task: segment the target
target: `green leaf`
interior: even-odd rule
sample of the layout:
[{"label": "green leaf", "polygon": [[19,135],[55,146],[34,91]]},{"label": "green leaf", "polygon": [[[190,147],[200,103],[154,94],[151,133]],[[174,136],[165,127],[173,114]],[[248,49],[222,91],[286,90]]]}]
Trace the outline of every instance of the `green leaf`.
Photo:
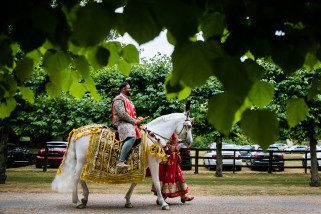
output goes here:
[{"label": "green leaf", "polygon": [[10,97],[14,95],[16,93],[17,89],[17,83],[15,79],[10,75],[7,75],[6,82],[4,83],[6,91],[5,95],[3,96],[6,97]]},{"label": "green leaf", "polygon": [[137,49],[134,45],[130,44],[128,45],[127,45],[123,48],[122,52],[122,56],[125,61],[129,63],[139,63],[139,54]]},{"label": "green leaf", "polygon": [[317,78],[319,77],[314,77],[312,81],[311,86],[308,93],[308,100],[311,100],[315,98],[317,94],[321,94],[321,79]]},{"label": "green leaf", "polygon": [[178,100],[180,101],[185,99],[190,96],[192,90],[190,89],[192,88],[190,88],[186,86],[187,87],[183,87],[185,88],[179,92],[178,96]]},{"label": "green leaf", "polygon": [[240,121],[242,116],[243,112],[250,107],[254,105],[250,102],[249,98],[246,98],[243,103],[241,107],[239,108],[235,114],[235,119],[234,117],[233,125]]},{"label": "green leaf", "polygon": [[224,19],[224,15],[220,14],[222,13],[215,12],[211,12],[213,13],[208,13],[203,17],[201,25],[201,30],[202,28],[204,38],[207,39],[214,36],[220,36],[222,35],[225,28]]},{"label": "green leaf", "polygon": [[243,113],[241,121],[241,127],[250,138],[257,143],[265,150],[268,146],[276,141],[278,137],[279,133],[279,128],[278,121],[275,115],[271,112],[263,109],[264,110],[247,110]]},{"label": "green leaf", "polygon": [[123,18],[122,23],[123,31],[128,33],[140,44],[147,42],[158,36],[162,28],[162,27],[156,19],[154,13],[151,2],[135,1],[129,1],[123,11]]},{"label": "green leaf", "polygon": [[[265,69],[264,71],[263,67],[258,65],[257,62],[251,60],[247,60],[243,63],[241,63],[245,66],[246,72],[246,76],[250,81],[254,83],[262,79],[262,78],[265,73]],[[250,52],[247,52],[247,54],[249,53],[250,55]]]},{"label": "green leaf", "polygon": [[308,71],[314,70],[318,68],[318,64],[320,64],[316,56],[315,55],[315,54],[309,52],[308,54],[307,52],[305,59],[304,66],[307,70]]},{"label": "green leaf", "polygon": [[263,81],[257,81],[253,86],[248,95],[250,101],[255,105],[261,108],[265,107],[267,105],[273,100],[274,94],[274,89],[273,85],[267,82]]},{"label": "green leaf", "polygon": [[167,99],[173,99],[177,97],[178,97],[178,100],[182,100],[188,97],[191,93],[191,88],[188,87],[183,85],[182,83],[175,85],[171,85],[171,80],[170,82],[171,75],[167,77],[165,83],[165,90]]},{"label": "green leaf", "polygon": [[120,72],[126,76],[129,76],[131,68],[130,64],[129,64],[125,61],[122,59],[120,59],[118,63],[118,68]]},{"label": "green leaf", "polygon": [[13,98],[10,98],[6,99],[5,103],[0,103],[0,119],[3,119],[10,116],[11,112],[15,109],[17,104],[15,99]]},{"label": "green leaf", "polygon": [[49,10],[51,9],[48,4],[48,7],[46,8],[40,6],[42,5],[36,4],[32,9],[31,16],[32,20],[32,24],[37,28],[49,34],[49,35],[53,35],[58,21],[56,16],[55,15],[54,10]]},{"label": "green leaf", "polygon": [[89,69],[89,64],[85,57],[83,56],[78,56],[78,57],[73,60],[75,61],[73,61],[77,69],[80,73],[84,79],[86,79],[90,78]]},{"label": "green leaf", "polygon": [[209,121],[217,130],[221,132],[227,136],[229,133],[235,118],[235,115],[237,111],[240,107],[242,103],[242,102],[235,97],[230,94],[226,92],[219,94],[217,94],[211,98],[210,97],[208,108],[208,117]]},{"label": "green leaf", "polygon": [[[69,89],[71,82],[70,71],[69,66],[71,62],[71,57],[66,53],[61,51],[53,53],[49,51],[46,52],[44,59],[44,65],[43,65],[49,76],[50,80],[54,83],[54,87],[52,86],[48,86],[49,90],[53,89],[54,90],[65,91],[66,93]],[[53,94],[55,97],[58,92],[48,91],[49,94]]]},{"label": "green leaf", "polygon": [[10,40],[5,38],[1,38],[0,36],[0,66],[5,65],[9,67],[12,67],[13,63],[12,49],[11,47]]},{"label": "green leaf", "polygon": [[107,36],[114,22],[114,19],[111,11],[109,11],[97,3],[88,3],[87,5],[78,9],[75,20],[73,20],[73,30],[71,39],[74,44],[78,46],[88,47],[89,46],[93,46],[104,40]]},{"label": "green leaf", "polygon": [[172,74],[171,74],[166,78],[165,83],[165,89],[167,94],[170,94],[175,93],[175,94],[182,90],[183,90],[184,86],[180,83],[176,84],[172,84],[172,82],[170,81],[172,77]]},{"label": "green leaf", "polygon": [[167,41],[171,44],[175,46],[176,42],[175,39],[169,30],[167,30],[166,37],[167,37]]},{"label": "green leaf", "polygon": [[20,82],[24,82],[27,77],[32,73],[34,64],[32,59],[26,57],[18,61],[16,68],[14,70],[15,75],[17,76],[20,81]]},{"label": "green leaf", "polygon": [[49,96],[54,98],[60,96],[61,92],[61,88],[54,83],[52,82],[50,82],[46,84],[46,91],[48,92]]},{"label": "green leaf", "polygon": [[100,45],[97,49],[95,56],[96,60],[98,65],[102,67],[106,66],[108,63],[108,61],[110,54],[109,50],[101,46]]},{"label": "green leaf", "polygon": [[111,42],[103,43],[102,45],[110,51],[109,63],[107,64],[110,66],[112,66],[118,63],[122,50],[121,44],[119,42],[113,41]]},{"label": "green leaf", "polygon": [[229,91],[229,93],[233,94],[243,100],[249,92],[254,81],[252,80],[257,78],[259,72],[254,65],[248,66],[247,63],[241,63],[239,59],[235,58],[225,57],[219,60],[215,60],[213,64],[215,75],[223,84],[224,90]]},{"label": "green leaf", "polygon": [[19,86],[19,89],[21,93],[23,99],[31,103],[32,104],[34,104],[34,93],[30,88],[21,86],[20,88]]},{"label": "green leaf", "polygon": [[177,45],[180,42],[185,41],[196,34],[198,31],[199,22],[198,24],[199,15],[196,10],[195,4],[182,1],[163,0],[161,1],[155,1],[154,6],[154,12],[161,25],[166,27],[171,33],[175,39]]},{"label": "green leaf", "polygon": [[53,53],[49,51],[48,50],[44,57],[44,65],[43,65],[46,71],[47,71],[50,78],[58,82],[59,82],[59,80],[61,72],[65,70],[69,66],[71,62],[71,58],[70,57],[67,53],[61,52],[60,51],[58,52]]},{"label": "green leaf", "polygon": [[71,95],[77,98],[82,98],[86,92],[87,91],[87,87],[85,85],[74,81],[70,87],[70,91],[69,89]]},{"label": "green leaf", "polygon": [[278,37],[274,42],[272,47],[273,47],[271,51],[273,61],[278,65],[285,71],[288,76],[297,70],[302,67],[305,61],[305,53],[298,45],[294,44],[292,44],[285,38]]},{"label": "green leaf", "polygon": [[26,57],[32,59],[35,65],[39,63],[42,59],[43,56],[41,52],[37,49],[34,50],[26,54]]},{"label": "green leaf", "polygon": [[309,108],[305,102],[302,98],[292,98],[287,101],[286,114],[288,123],[290,127],[294,127],[295,126],[305,119],[309,111]]},{"label": "green leaf", "polygon": [[173,73],[172,84],[175,85],[180,80],[184,82],[189,87],[193,88],[202,84],[212,75],[214,74],[213,72],[212,61],[216,58],[221,54],[221,50],[219,46],[215,43],[206,43],[197,41],[196,43],[188,42],[176,46],[172,55],[173,67]]},{"label": "green leaf", "polygon": [[110,57],[110,52],[106,47],[102,46],[96,46],[98,47],[88,48],[87,48],[85,56],[86,56],[86,58],[90,64],[92,66],[96,69],[99,69],[107,65]]},{"label": "green leaf", "polygon": [[[75,64],[78,70],[82,76],[85,80],[85,83],[83,84],[78,83],[78,82],[80,78],[74,73],[72,73],[73,81],[73,82],[69,89],[71,94],[72,95],[78,98],[81,98],[84,94],[84,93],[88,91],[92,94],[91,95],[95,100],[99,100],[100,98],[96,88],[95,83],[92,78],[89,74],[89,65],[85,57],[81,56],[75,59]],[[77,87],[79,87],[79,89],[77,92]]]}]

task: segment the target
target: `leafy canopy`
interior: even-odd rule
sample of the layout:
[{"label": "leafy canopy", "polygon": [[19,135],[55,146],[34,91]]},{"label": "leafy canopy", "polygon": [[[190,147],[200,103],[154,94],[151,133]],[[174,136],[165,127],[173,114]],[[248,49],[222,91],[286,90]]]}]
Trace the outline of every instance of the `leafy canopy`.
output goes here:
[{"label": "leafy canopy", "polygon": [[[184,98],[189,94],[189,90],[201,85],[212,75],[222,82],[224,93],[210,98],[208,116],[212,125],[227,136],[233,124],[239,121],[253,139],[264,146],[273,142],[277,130],[274,115],[263,109],[270,101],[273,94],[272,86],[260,81],[264,72],[255,59],[264,58],[278,65],[289,75],[303,67],[312,70],[320,68],[321,52],[321,30],[320,25],[321,4],[316,1],[285,0],[281,1],[228,0],[216,1],[206,0],[200,1],[170,0],[154,1],[136,0],[77,1],[28,0],[30,1],[14,0],[4,2],[0,10],[0,118],[8,117],[17,105],[15,96],[17,92],[22,93],[24,99],[33,102],[33,94],[28,88],[24,88],[24,81],[32,72],[34,66],[40,63],[48,73],[49,79],[45,88],[51,96],[56,97],[63,91],[79,98],[88,91],[96,101],[100,99],[92,77],[88,74],[90,66],[96,69],[117,64],[119,70],[125,75],[129,75],[132,63],[138,63],[138,52],[134,46],[123,46],[117,42],[106,41],[111,31],[116,31],[121,34],[127,32],[140,44],[150,41],[158,35],[164,28],[168,30],[168,37],[175,48],[172,61],[173,69],[167,80],[166,91],[173,96]],[[305,118],[306,108],[293,119],[293,106],[305,106],[302,99],[300,103],[289,101],[289,123],[293,126]],[[320,78],[316,77],[312,84],[308,99],[314,99],[320,92]],[[258,129],[266,131],[264,135],[254,133],[253,124],[248,124],[249,118],[255,122]],[[204,41],[195,41],[195,35],[203,30]],[[266,128],[263,120],[270,121],[271,128]],[[245,55],[251,57],[242,63],[240,58]],[[123,13],[116,12],[119,7],[124,7]],[[249,112],[248,108],[260,108],[253,112]],[[270,134],[271,138],[264,138]]]}]

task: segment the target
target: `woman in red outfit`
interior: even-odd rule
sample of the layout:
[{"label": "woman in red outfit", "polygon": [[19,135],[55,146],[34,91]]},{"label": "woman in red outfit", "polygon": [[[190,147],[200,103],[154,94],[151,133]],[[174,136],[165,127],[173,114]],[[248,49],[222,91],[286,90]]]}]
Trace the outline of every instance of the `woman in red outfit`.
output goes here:
[{"label": "woman in red outfit", "polygon": [[[181,202],[184,203],[187,201],[190,201],[194,199],[194,197],[189,197],[185,195],[188,193],[188,187],[185,182],[182,171],[180,167],[181,158],[179,154],[179,148],[180,150],[178,135],[174,133],[167,144],[165,150],[168,156],[167,163],[159,163],[159,175],[162,194],[165,200],[167,198],[172,198],[180,196],[181,198]],[[156,190],[154,186],[152,186],[152,190],[156,195]]]}]

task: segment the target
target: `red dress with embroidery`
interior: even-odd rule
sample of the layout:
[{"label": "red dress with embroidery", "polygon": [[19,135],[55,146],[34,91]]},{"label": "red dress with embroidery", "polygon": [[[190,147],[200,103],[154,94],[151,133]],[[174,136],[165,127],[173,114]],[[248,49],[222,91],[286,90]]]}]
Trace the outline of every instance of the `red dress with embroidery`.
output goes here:
[{"label": "red dress with embroidery", "polygon": [[[167,144],[166,147],[166,154],[170,155],[169,156],[168,159],[166,163],[160,163],[159,166],[159,176],[161,188],[162,195],[165,197],[173,198],[174,197],[182,196],[188,193],[188,187],[186,183],[185,182],[182,171],[180,167],[181,158],[179,155],[179,149],[177,144],[173,145]],[[154,186],[153,185],[152,190],[156,195],[156,190]]]}]

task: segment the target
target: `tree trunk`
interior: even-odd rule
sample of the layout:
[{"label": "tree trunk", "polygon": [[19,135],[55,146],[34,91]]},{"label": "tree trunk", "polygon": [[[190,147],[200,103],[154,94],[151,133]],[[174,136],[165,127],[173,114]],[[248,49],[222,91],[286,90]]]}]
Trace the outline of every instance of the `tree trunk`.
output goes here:
[{"label": "tree trunk", "polygon": [[318,166],[316,150],[317,141],[314,136],[314,126],[310,125],[308,128],[308,136],[310,143],[310,151],[311,165],[311,169],[310,171],[311,175],[310,182],[310,186],[315,187],[321,186],[320,185],[320,178],[318,174]]},{"label": "tree trunk", "polygon": [[216,145],[216,156],[217,154],[216,161],[216,172],[215,176],[218,177],[223,177],[222,170],[222,164],[223,166],[222,157],[222,142],[218,142]]},{"label": "tree trunk", "polygon": [[6,178],[7,178],[6,174],[6,170],[7,152],[7,146],[8,136],[5,130],[5,127],[1,126],[3,127],[0,127],[0,184],[5,184]]}]

